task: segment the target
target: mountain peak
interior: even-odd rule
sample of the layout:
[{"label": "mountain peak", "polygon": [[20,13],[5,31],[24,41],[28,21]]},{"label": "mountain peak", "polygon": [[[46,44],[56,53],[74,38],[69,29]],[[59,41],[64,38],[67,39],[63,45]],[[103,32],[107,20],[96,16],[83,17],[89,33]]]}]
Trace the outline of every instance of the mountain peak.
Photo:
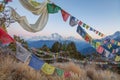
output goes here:
[{"label": "mountain peak", "polygon": [[53,40],[63,40],[63,37],[57,33],[53,33],[53,35],[52,33],[50,38]]},{"label": "mountain peak", "polygon": [[26,41],[32,41],[45,40],[51,40],[64,41],[68,40],[71,41],[79,41],[81,40],[74,38],[76,37],[70,36],[66,38],[62,37],[60,34],[56,33],[53,33],[49,36],[37,36],[31,37],[27,39],[25,38]]}]

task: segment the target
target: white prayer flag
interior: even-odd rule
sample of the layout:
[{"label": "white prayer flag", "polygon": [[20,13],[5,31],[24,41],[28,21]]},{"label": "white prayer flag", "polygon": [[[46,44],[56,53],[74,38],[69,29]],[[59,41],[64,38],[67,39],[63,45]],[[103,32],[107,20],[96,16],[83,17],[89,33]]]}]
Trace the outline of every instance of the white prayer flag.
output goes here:
[{"label": "white prayer flag", "polygon": [[31,53],[23,47],[22,46],[19,42],[16,42],[17,46],[16,49],[17,47],[16,52],[16,58],[23,62],[26,62],[29,57],[30,57]]}]

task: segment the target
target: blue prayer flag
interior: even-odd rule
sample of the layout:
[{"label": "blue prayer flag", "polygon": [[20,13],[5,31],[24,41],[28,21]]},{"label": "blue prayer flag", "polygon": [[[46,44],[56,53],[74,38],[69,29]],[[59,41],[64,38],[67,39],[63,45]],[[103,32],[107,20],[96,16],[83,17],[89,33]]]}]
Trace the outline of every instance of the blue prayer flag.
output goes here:
[{"label": "blue prayer flag", "polygon": [[29,63],[29,66],[35,69],[36,70],[40,70],[44,63],[45,62],[41,60],[36,56],[34,55],[33,54]]},{"label": "blue prayer flag", "polygon": [[83,30],[85,29],[80,28],[82,27],[78,25],[77,30],[78,33],[84,38],[87,33]]},{"label": "blue prayer flag", "polygon": [[78,24],[78,19],[74,18],[76,17],[71,16],[70,18],[69,25],[73,26],[72,27]]}]

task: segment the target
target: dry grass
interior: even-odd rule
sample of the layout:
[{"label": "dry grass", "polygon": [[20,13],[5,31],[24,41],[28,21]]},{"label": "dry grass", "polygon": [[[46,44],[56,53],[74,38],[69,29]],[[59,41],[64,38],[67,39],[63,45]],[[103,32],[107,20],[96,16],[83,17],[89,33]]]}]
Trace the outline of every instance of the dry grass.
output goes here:
[{"label": "dry grass", "polygon": [[96,70],[94,65],[88,65],[85,67],[80,67],[80,65],[77,65],[71,62],[67,63],[60,63],[52,64],[56,67],[63,69],[65,71],[70,71],[71,75],[70,77],[66,78],[64,76],[60,77],[55,73],[54,74],[49,76],[44,74],[44,73],[40,71],[36,71],[28,66],[28,63],[22,63],[16,60],[14,57],[10,56],[4,56],[0,55],[0,80],[120,80],[120,78],[118,74],[108,71],[102,70]]}]

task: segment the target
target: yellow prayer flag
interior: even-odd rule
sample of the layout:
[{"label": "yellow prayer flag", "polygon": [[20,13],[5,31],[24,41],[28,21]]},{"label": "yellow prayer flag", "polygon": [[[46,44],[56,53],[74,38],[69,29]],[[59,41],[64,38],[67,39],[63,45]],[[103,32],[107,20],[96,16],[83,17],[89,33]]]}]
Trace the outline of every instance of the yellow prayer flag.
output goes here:
[{"label": "yellow prayer flag", "polygon": [[45,74],[50,75],[54,73],[55,67],[50,65],[47,63],[45,63],[42,67],[41,69]]},{"label": "yellow prayer flag", "polygon": [[30,3],[35,7],[39,6],[40,4],[40,3],[33,0],[29,0]]},{"label": "yellow prayer flag", "polygon": [[85,26],[87,30],[89,27],[88,25]]},{"label": "yellow prayer flag", "polygon": [[120,42],[118,42],[118,46],[120,46]]},{"label": "yellow prayer flag", "polygon": [[110,43],[108,46],[109,50],[112,46]]},{"label": "yellow prayer flag", "polygon": [[100,42],[96,42],[96,48],[97,48],[102,44]]},{"label": "yellow prayer flag", "polygon": [[4,5],[2,4],[0,4],[0,11],[1,13],[4,9]]},{"label": "yellow prayer flag", "polygon": [[120,56],[116,56],[115,61],[120,61]]},{"label": "yellow prayer flag", "polygon": [[7,31],[5,24],[4,25],[3,23],[2,28],[6,33]]}]

